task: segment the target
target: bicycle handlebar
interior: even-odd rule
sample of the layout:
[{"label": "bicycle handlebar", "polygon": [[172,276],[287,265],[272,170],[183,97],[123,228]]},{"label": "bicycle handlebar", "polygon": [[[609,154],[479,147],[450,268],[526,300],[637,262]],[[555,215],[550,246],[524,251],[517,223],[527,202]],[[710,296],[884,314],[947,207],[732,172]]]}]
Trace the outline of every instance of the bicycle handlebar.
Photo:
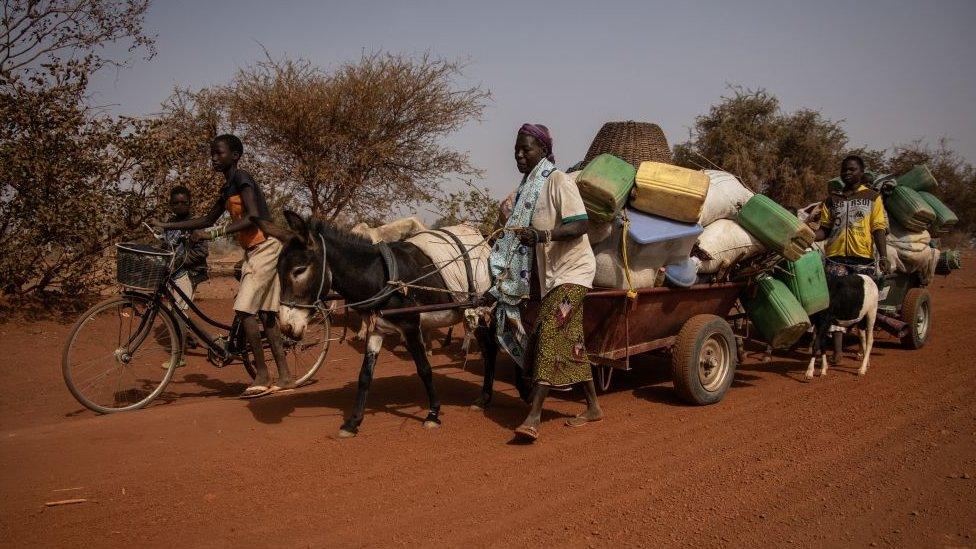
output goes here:
[{"label": "bicycle handlebar", "polygon": [[142,224],[153,237],[160,241],[165,241],[164,233],[157,233],[147,222],[143,221]]}]

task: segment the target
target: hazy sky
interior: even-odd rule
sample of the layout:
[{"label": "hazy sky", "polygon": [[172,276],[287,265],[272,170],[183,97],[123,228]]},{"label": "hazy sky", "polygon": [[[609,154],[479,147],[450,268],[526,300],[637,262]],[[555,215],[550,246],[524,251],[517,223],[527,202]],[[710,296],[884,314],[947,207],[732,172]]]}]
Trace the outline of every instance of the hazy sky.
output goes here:
[{"label": "hazy sky", "polygon": [[518,183],[512,155],[515,130],[525,121],[546,123],[554,132],[556,163],[562,169],[580,160],[603,121],[633,119],[660,123],[671,144],[686,139],[694,118],[727,93],[727,84],[766,88],[780,98],[784,108],[817,107],[829,118],[843,120],[852,144],[883,148],[918,138],[937,139],[944,136],[972,163],[976,156],[976,0],[915,2],[763,1],[736,2],[508,1],[377,2],[201,1],[155,0],[146,23],[158,36],[158,55],[149,62],[138,60],[119,73],[107,72],[94,79],[99,102],[116,104],[120,112],[139,114],[153,113],[174,85],[199,87],[228,81],[238,67],[260,59],[262,43],[274,55],[302,56],[326,69],[359,57],[362,51],[423,52],[470,61],[465,77],[490,89],[494,97],[482,120],[447,138],[450,146],[469,151],[475,164],[488,172],[486,182],[498,197]]}]

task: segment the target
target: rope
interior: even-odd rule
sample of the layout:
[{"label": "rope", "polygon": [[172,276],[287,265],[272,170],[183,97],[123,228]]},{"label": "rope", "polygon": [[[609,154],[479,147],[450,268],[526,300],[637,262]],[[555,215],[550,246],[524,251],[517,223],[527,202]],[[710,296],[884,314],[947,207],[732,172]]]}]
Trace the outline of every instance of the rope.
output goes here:
[{"label": "rope", "polygon": [[624,270],[628,288],[626,296],[632,300],[636,299],[638,295],[631,278],[631,270],[629,265],[628,252],[628,235],[631,222],[625,211],[623,214],[623,232],[621,240],[621,250],[624,266]]},{"label": "rope", "polygon": [[[445,260],[443,265],[438,267],[436,262],[432,262],[420,268],[433,267],[437,267],[436,269],[407,282],[397,281],[388,281],[387,284],[402,287],[414,287],[436,291],[454,293],[454,291],[444,289],[426,287],[415,284],[419,281],[438,273],[448,265],[462,258],[466,252],[461,253],[449,260]],[[376,299],[372,297],[358,302],[350,303],[345,303],[340,306],[335,306],[335,309],[346,309],[351,308],[374,301]],[[493,238],[502,232],[515,229],[502,227],[494,231],[486,238],[483,237],[481,242],[478,245]]]}]

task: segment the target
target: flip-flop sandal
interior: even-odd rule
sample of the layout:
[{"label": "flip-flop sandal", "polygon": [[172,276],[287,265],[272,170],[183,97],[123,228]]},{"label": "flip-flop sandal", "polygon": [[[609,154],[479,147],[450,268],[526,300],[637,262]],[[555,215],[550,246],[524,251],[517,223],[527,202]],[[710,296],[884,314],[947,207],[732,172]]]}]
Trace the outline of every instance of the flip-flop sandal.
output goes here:
[{"label": "flip-flop sandal", "polygon": [[525,426],[519,426],[515,431],[516,437],[522,440],[533,442],[539,439],[539,432],[537,428],[533,427]]},{"label": "flip-flop sandal", "polygon": [[259,397],[264,396],[270,393],[270,387],[262,385],[254,385],[256,386],[251,386],[244,390],[239,397],[243,399],[250,399]]},{"label": "flip-flop sandal", "polygon": [[294,387],[281,387],[277,385],[272,385],[267,391],[264,395],[278,394],[282,394],[289,393],[294,391]]},{"label": "flip-flop sandal", "polygon": [[317,380],[315,379],[307,379],[301,383],[293,385],[290,389],[297,389],[305,387],[313,384],[317,382]]},{"label": "flip-flop sandal", "polygon": [[586,416],[582,414],[569,419],[565,423],[566,426],[575,428],[584,426],[588,424],[597,422],[602,421],[603,418],[592,420],[585,417]]}]

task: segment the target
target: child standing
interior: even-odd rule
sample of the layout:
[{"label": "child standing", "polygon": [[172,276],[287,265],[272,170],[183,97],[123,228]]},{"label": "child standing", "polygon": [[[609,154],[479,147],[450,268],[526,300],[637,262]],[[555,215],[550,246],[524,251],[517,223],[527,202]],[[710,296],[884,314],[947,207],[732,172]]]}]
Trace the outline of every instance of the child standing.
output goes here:
[{"label": "child standing", "polygon": [[[256,372],[254,382],[242,393],[241,398],[254,398],[293,388],[293,381],[284,356],[280,331],[277,322],[280,294],[280,286],[277,274],[277,261],[283,245],[277,240],[265,234],[249,218],[271,219],[263,192],[248,172],[238,168],[238,163],[243,153],[243,143],[235,135],[225,134],[217,137],[212,141],[210,149],[212,167],[224,175],[224,182],[218,198],[205,216],[181,221],[159,223],[157,228],[167,230],[193,230],[191,241],[213,239],[226,234],[233,234],[244,250],[243,276],[234,305],[235,312],[253,353]],[[278,381],[272,384],[263,353],[258,318],[264,327],[278,371]],[[213,226],[225,211],[230,214],[231,222],[227,226],[219,228]]]},{"label": "child standing", "polygon": [[[209,252],[209,246],[207,240],[200,240],[190,243],[186,237],[187,231],[170,229],[164,231],[164,239],[175,252],[178,266],[172,277],[174,283],[191,302],[197,286],[209,278],[207,260]],[[170,193],[169,207],[172,215],[167,222],[181,222],[189,219],[192,207],[191,202],[191,194],[188,188],[181,186],[175,186]],[[190,307],[181,296],[175,295],[175,305],[184,311]],[[186,333],[187,343],[190,347],[196,347],[196,341],[191,333]],[[180,362],[177,367],[185,367],[185,358],[181,358]],[[169,362],[163,364],[164,369],[169,367]]]},{"label": "child standing", "polygon": [[[209,247],[207,240],[202,239],[192,243],[182,237],[186,235],[187,231],[169,229],[164,231],[164,238],[176,253],[178,269],[173,275],[174,284],[192,301],[197,286],[209,278],[207,262]],[[171,223],[189,220],[192,207],[190,190],[183,186],[176,186],[171,190],[169,205],[172,215],[167,221]],[[185,311],[189,307],[178,295],[176,305]]]}]

